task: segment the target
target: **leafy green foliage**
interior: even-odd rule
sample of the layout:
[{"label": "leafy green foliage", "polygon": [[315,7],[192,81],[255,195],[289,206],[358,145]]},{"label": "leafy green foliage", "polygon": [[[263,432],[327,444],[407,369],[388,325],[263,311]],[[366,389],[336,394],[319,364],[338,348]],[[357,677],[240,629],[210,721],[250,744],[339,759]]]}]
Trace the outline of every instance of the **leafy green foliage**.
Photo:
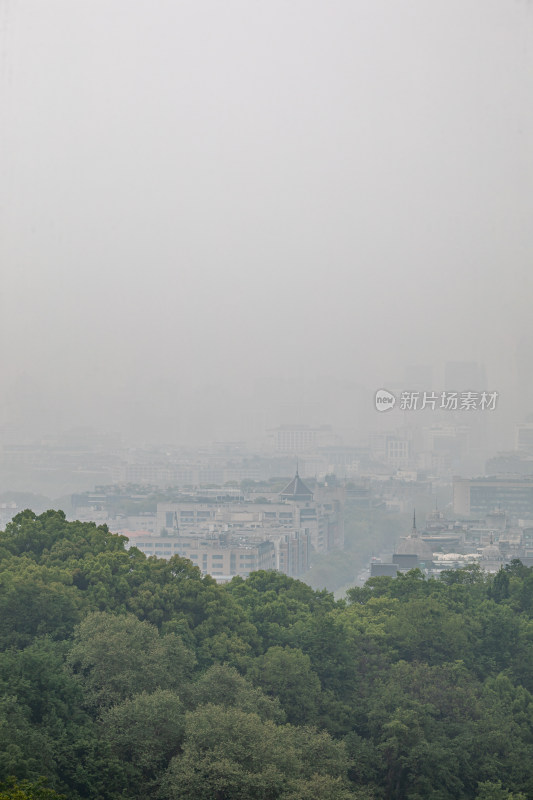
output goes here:
[{"label": "leafy green foliage", "polygon": [[285,722],[286,716],[283,711],[278,697],[267,697],[260,689],[256,688],[243,677],[233,668],[227,665],[213,665],[198,678],[190,687],[188,693],[189,705],[194,708],[200,705],[209,704],[223,706],[228,708],[235,707],[245,712],[258,714],[262,720],[270,720],[280,723]]},{"label": "leafy green foliage", "polygon": [[[249,672],[250,677],[269,697],[278,698],[287,716],[288,721],[294,724],[313,724],[317,722],[320,707],[321,693],[321,686],[319,678],[312,670],[310,657],[297,648],[281,647],[277,646],[270,648],[251,665]],[[306,691],[301,691],[304,686]]]},{"label": "leafy green foliage", "polygon": [[[294,796],[300,787],[316,780],[316,776],[333,779],[333,785],[338,791],[343,789],[342,775],[346,773],[347,759],[343,745],[335,742],[325,733],[319,733],[307,728],[278,727],[268,720],[263,722],[257,715],[213,705],[206,705],[187,715],[186,736],[183,753],[172,761],[163,782],[162,797],[171,800],[209,800],[215,797],[236,800],[264,800]],[[327,780],[321,791],[322,797],[326,797],[325,786],[331,795],[332,782]]]},{"label": "leafy green foliage", "polygon": [[[533,795],[531,748],[533,741],[533,571],[516,560],[492,577],[473,566],[444,573],[441,580],[426,580],[418,569],[393,578],[372,578],[364,587],[349,589],[346,602],[276,572],[258,572],[221,587],[186,560],[175,556],[168,561],[146,556],[100,525],[66,521],[63,512],[49,511],[38,516],[28,510],[18,515],[0,536],[0,782],[0,799],[75,800],[241,800],[522,800]],[[369,512],[364,525],[369,535],[378,513]]]},{"label": "leafy green foliage", "polygon": [[192,671],[195,659],[174,633],[160,636],[156,627],[140,621],[132,615],[114,616],[105,612],[95,612],[85,617],[76,630],[73,644],[67,658],[67,663],[74,677],[81,684],[86,704],[90,708],[108,708],[141,691],[153,691],[158,688],[166,687],[178,690]]},{"label": "leafy green foliage", "polygon": [[23,781],[17,782],[13,777],[5,783],[0,785],[0,800],[65,800],[65,796],[59,794],[46,786],[46,781],[42,779],[36,782]]},{"label": "leafy green foliage", "polygon": [[124,767],[124,783],[128,789],[129,797],[148,797],[158,786],[158,778],[167,768],[171,758],[180,750],[184,735],[185,719],[183,706],[178,696],[171,691],[159,689],[151,694],[143,692],[105,711],[101,718],[102,735],[109,747],[111,754],[116,757]]}]

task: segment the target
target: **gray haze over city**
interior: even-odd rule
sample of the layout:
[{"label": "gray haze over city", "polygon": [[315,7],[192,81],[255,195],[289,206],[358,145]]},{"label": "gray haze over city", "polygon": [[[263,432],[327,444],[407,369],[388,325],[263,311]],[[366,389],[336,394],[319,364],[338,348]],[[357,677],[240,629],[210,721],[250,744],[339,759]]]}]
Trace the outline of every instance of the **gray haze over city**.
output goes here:
[{"label": "gray haze over city", "polygon": [[[2,392],[0,414],[2,443],[22,443],[81,427],[122,435],[127,442],[190,445],[237,439],[257,446],[269,431],[283,425],[330,426],[344,442],[363,442],[370,432],[394,424],[374,407],[375,390],[497,391],[497,410],[483,413],[488,454],[514,448],[514,427],[533,412],[533,385],[530,373],[533,350],[533,4],[517,0],[408,0],[268,1],[85,0],[3,0],[0,7],[1,59],[0,182],[2,286],[0,311]],[[446,386],[446,363],[469,362],[483,385]],[[408,384],[414,374],[427,375],[432,385]]]}]

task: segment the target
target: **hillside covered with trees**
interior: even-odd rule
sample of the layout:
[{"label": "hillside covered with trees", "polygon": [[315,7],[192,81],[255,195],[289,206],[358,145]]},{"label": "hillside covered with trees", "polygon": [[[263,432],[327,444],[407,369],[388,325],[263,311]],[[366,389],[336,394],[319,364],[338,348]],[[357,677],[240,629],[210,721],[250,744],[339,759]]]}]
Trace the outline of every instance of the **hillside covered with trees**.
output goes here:
[{"label": "hillside covered with trees", "polygon": [[125,547],[125,539],[91,523],[67,522],[62,511],[49,511],[38,516],[28,511],[18,515],[0,536],[0,799],[138,800],[404,800],[522,800],[533,797],[533,571],[516,561],[492,578],[473,568],[445,573],[441,580],[427,580],[416,570],[395,579],[377,578],[349,591],[346,602],[275,572],[259,572],[221,587],[179,556],[165,561]]}]

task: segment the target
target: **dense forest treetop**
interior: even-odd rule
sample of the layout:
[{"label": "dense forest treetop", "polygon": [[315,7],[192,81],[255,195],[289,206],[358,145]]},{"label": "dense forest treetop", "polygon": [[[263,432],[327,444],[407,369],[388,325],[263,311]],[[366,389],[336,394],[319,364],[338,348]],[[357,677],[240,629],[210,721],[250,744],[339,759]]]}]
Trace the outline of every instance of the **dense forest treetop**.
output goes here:
[{"label": "dense forest treetop", "polygon": [[180,798],[193,800],[297,800],[482,798],[496,800],[533,796],[531,749],[533,738],[533,571],[516,561],[492,577],[475,568],[446,572],[440,580],[426,580],[417,569],[396,578],[373,578],[362,588],[353,587],[343,601],[276,572],[259,572],[222,586],[177,555],[167,561],[126,548],[126,539],[92,523],[68,522],[60,510],[38,515],[25,510],[0,533],[0,775],[0,797],[51,797],[56,792],[75,799]]}]

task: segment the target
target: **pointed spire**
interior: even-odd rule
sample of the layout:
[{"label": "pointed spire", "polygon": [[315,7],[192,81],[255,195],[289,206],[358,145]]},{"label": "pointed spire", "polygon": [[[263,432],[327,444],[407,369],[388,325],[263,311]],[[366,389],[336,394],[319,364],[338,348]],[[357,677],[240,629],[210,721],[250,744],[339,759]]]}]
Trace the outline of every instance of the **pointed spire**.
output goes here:
[{"label": "pointed spire", "polygon": [[417,534],[416,521],[416,511],[414,508],[413,513],[413,535],[415,535]]},{"label": "pointed spire", "polygon": [[299,477],[299,460],[297,456],[296,461],[296,477]]}]

